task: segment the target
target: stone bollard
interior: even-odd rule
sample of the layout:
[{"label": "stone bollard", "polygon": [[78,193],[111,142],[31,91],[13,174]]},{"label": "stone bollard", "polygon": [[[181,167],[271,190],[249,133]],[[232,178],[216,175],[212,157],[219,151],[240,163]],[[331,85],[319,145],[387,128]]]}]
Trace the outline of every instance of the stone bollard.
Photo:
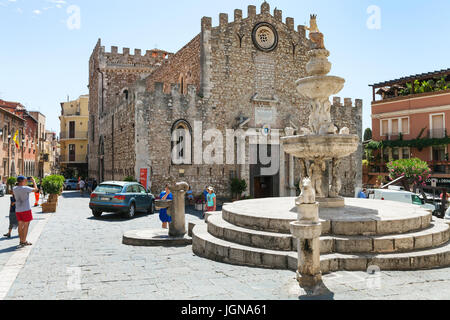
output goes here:
[{"label": "stone bollard", "polygon": [[185,182],[180,182],[175,184],[171,189],[174,198],[170,210],[172,218],[172,221],[169,226],[169,237],[184,237],[186,234],[185,207],[185,195],[189,188],[189,185]]},{"label": "stone bollard", "polygon": [[311,184],[311,180],[308,178],[303,180],[302,185],[302,193],[296,202],[298,213],[298,220],[290,224],[292,234],[298,241],[298,264],[297,279],[301,287],[310,294],[316,294],[320,293],[322,286],[322,275],[320,265],[320,238],[322,231],[322,227],[319,218],[319,204],[315,199],[315,191]]}]

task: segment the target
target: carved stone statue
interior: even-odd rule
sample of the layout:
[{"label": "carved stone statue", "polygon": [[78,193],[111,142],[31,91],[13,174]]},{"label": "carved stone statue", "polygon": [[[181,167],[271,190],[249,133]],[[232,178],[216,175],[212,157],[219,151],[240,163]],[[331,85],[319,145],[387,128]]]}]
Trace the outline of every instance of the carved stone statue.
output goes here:
[{"label": "carved stone statue", "polygon": [[319,31],[317,24],[317,15],[311,15],[310,18],[310,28],[306,27],[306,28],[310,33],[311,49],[323,49],[325,48],[324,43],[324,38],[323,34]]},{"label": "carved stone statue", "polygon": [[332,160],[332,178],[330,192],[329,194],[330,198],[338,198],[342,187],[341,179],[338,171],[341,160],[335,158],[333,159]]},{"label": "carved stone statue", "polygon": [[310,179],[311,177],[312,185],[316,193],[316,197],[319,198],[324,198],[325,196],[323,190],[323,185],[322,181],[323,177],[323,174],[326,170],[326,165],[322,158],[316,158],[312,164],[310,165],[309,174]]},{"label": "carved stone statue", "polygon": [[317,201],[315,200],[316,196],[316,193],[312,185],[310,178],[304,178],[300,185],[301,191],[301,195],[298,197],[296,201],[296,205],[309,204],[313,204]]}]

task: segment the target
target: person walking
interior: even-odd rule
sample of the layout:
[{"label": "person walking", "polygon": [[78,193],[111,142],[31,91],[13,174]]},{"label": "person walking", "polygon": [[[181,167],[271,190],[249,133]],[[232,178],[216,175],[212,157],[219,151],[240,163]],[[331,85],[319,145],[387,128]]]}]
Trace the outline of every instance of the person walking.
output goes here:
[{"label": "person walking", "polygon": [[[164,229],[168,229],[168,223],[172,223],[172,219],[170,215],[168,215],[167,210],[168,209],[160,209],[159,217],[162,222],[162,228]],[[158,197],[162,200],[173,200],[173,196],[168,185],[165,186],[165,191],[161,192],[160,196]]]},{"label": "person walking", "polygon": [[13,190],[14,197],[16,201],[16,214],[18,222],[18,229],[20,241],[19,247],[21,247],[33,245],[27,241],[29,225],[33,218],[30,203],[29,194],[38,191],[35,179],[31,176],[31,181],[33,184],[33,188],[27,186],[27,179],[20,175],[17,179],[17,185]]},{"label": "person walking", "polygon": [[16,201],[12,189],[10,192],[11,196],[10,200],[11,202],[10,206],[9,219],[9,229],[8,233],[4,234],[4,237],[9,238],[11,238],[11,234],[13,229],[17,229],[18,227],[18,223],[16,213]]},{"label": "person walking", "polygon": [[35,200],[34,207],[38,207],[39,205],[40,194],[41,186],[41,182],[39,179],[39,183],[37,185],[38,191],[34,193],[35,195]]},{"label": "person walking", "polygon": [[86,184],[84,180],[82,178],[79,182],[79,186],[80,194],[83,195]]}]

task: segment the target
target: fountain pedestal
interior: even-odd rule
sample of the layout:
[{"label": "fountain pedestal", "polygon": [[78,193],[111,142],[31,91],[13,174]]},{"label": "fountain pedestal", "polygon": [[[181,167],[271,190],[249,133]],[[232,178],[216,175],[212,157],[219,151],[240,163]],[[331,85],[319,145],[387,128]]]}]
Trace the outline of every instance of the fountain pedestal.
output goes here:
[{"label": "fountain pedestal", "polygon": [[[344,207],[346,202],[339,195],[341,188],[341,181],[338,170],[341,159],[350,155],[357,150],[359,143],[359,136],[351,135],[348,128],[343,128],[339,131],[332,121],[330,96],[338,93],[343,89],[345,82],[343,78],[327,75],[330,71],[332,66],[328,59],[329,51],[325,49],[323,35],[317,27],[316,16],[311,15],[310,39],[309,61],[306,66],[307,76],[296,81],[298,93],[304,98],[308,99],[311,112],[309,120],[309,128],[301,128],[302,135],[282,138],[283,146],[286,153],[300,159],[302,170],[302,192],[296,203],[298,215],[298,221],[290,223],[290,230],[292,234],[298,241],[298,267],[297,276],[300,286],[310,295],[320,294],[323,287],[320,263],[320,239],[322,228],[319,219],[319,207],[335,208]],[[331,180],[327,171],[327,163],[331,163]]]}]

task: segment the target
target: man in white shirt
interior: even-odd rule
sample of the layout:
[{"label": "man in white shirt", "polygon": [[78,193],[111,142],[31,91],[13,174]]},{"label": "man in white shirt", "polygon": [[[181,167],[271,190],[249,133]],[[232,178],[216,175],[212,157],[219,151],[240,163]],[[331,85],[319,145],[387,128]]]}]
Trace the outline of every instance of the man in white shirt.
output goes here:
[{"label": "man in white shirt", "polygon": [[16,214],[19,226],[18,229],[20,241],[20,247],[28,246],[33,245],[27,241],[28,230],[30,223],[33,219],[31,207],[29,200],[29,193],[39,192],[35,180],[32,176],[30,180],[33,182],[33,188],[27,186],[28,181],[24,176],[19,176],[17,179],[18,186],[13,189],[14,196],[16,200]]}]

